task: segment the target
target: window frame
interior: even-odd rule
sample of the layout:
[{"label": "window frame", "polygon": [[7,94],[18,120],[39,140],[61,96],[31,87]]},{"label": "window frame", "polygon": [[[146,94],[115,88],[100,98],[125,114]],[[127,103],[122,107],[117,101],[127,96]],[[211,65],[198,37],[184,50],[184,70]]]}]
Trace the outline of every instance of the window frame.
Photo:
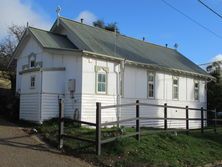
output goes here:
[{"label": "window frame", "polygon": [[[148,70],[147,77],[147,98],[150,99],[155,99],[155,82],[156,84],[155,79],[155,75],[156,77],[155,72],[149,71]],[[148,85],[152,84],[153,86],[153,90],[152,90],[153,92],[153,96],[150,96],[149,94],[150,90],[150,86]],[[150,81],[149,78],[150,75],[154,76],[153,77],[153,81]]]},{"label": "window frame", "polygon": [[[179,100],[179,77],[178,76],[174,76],[172,79],[172,99],[175,100]],[[175,93],[175,89],[173,88],[177,88],[177,97],[176,98],[174,97]],[[177,84],[174,84],[174,80],[177,80]]]},{"label": "window frame", "polygon": [[[96,94],[101,94],[106,95],[107,93],[107,92],[108,88],[107,90],[108,84],[108,78],[107,74],[109,73],[105,72],[107,71],[101,70],[97,72],[96,73]],[[105,84],[105,91],[99,91],[98,88],[99,87],[99,83]],[[99,82],[99,75],[105,75],[105,82]]]},{"label": "window frame", "polygon": [[[199,101],[200,97],[199,92],[200,94],[200,82],[196,80],[194,82],[194,99],[195,101]],[[197,99],[196,99],[195,95],[195,91],[197,90]],[[196,90],[196,83],[198,86],[198,87]]]},{"label": "window frame", "polygon": [[[30,77],[30,89],[35,89],[36,87],[36,75],[35,77],[34,75]],[[32,79],[34,79],[34,82],[33,81]],[[34,85],[32,84],[34,83]]]}]

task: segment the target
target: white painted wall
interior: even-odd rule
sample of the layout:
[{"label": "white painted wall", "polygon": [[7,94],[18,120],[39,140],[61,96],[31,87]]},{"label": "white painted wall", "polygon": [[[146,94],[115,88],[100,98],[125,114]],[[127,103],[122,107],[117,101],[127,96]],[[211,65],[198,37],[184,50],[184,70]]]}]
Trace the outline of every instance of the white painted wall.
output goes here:
[{"label": "white painted wall", "polygon": [[[16,82],[16,91],[20,91],[20,119],[30,120],[34,121],[39,122],[41,118],[40,111],[41,106],[40,105],[40,87],[41,79],[40,72],[33,72],[21,74],[18,73],[22,71],[22,66],[28,64],[28,57],[31,53],[35,53],[36,55],[36,61],[41,61],[42,57],[43,50],[35,40],[31,38],[27,39],[27,42],[21,52],[20,55],[17,60]],[[31,88],[30,84],[31,78],[31,76],[35,76],[36,80],[35,88]]]},{"label": "white painted wall", "polygon": [[[65,115],[73,118],[74,113],[73,113],[76,109],[80,111],[81,99],[79,95],[81,91],[81,85],[82,79],[81,73],[82,67],[82,60],[81,55],[77,54],[73,54],[67,55],[68,54],[50,53],[45,51],[34,39],[30,37],[19,55],[17,63],[17,80],[16,91],[20,90],[21,105],[20,110],[20,118],[28,120],[38,121],[40,122],[47,119],[58,116],[58,95],[65,94]],[[28,64],[28,56],[32,53],[36,53],[36,61],[39,62],[39,61],[43,62],[43,72],[32,72],[26,73],[19,75],[22,70],[22,66]],[[76,79],[76,86],[75,99],[71,99],[68,90],[68,79]],[[36,76],[36,85],[35,89],[30,89],[30,79],[32,75]],[[57,68],[60,67],[64,67],[66,71],[44,71],[44,69],[50,69]],[[35,112],[35,114],[32,113]]]},{"label": "white painted wall", "polygon": [[65,94],[64,93],[65,86],[64,81],[64,76],[65,72],[63,71],[43,71],[42,74],[42,85],[41,104],[41,120],[46,120],[51,118],[58,117],[59,113],[59,106],[58,101],[59,95]]},{"label": "white painted wall", "polygon": [[[45,76],[43,80],[44,86],[43,90],[44,94],[44,96],[50,96],[52,101],[57,108],[55,108],[51,107],[51,113],[55,113],[48,116],[43,116],[43,120],[48,119],[52,117],[57,117],[58,115],[58,97],[59,93],[64,95],[64,99],[65,109],[64,109],[66,117],[73,118],[76,114],[79,115],[81,110],[81,97],[80,95],[82,87],[82,77],[81,73],[82,69],[82,59],[80,54],[69,54],[71,55],[63,54],[58,54],[46,53],[43,58],[43,68],[51,68],[64,67],[66,71],[62,71],[44,72]],[[68,83],[69,79],[75,79],[76,81],[76,90],[74,93],[74,98],[71,98],[70,92],[68,90]],[[44,108],[43,107],[43,115],[44,113],[45,112],[49,112]],[[54,97],[52,99],[52,93],[54,93]],[[46,102],[43,106],[47,105],[47,103]],[[48,113],[45,115],[49,115]]]},{"label": "white painted wall", "polygon": [[[194,79],[184,76],[179,76],[179,100],[172,100],[172,81],[173,75],[167,74],[160,72],[155,72],[155,98],[151,99],[147,98],[147,69],[135,67],[136,66],[125,66],[124,77],[124,91],[123,96],[121,100],[122,103],[133,103],[137,101],[135,100],[140,100],[140,102],[163,105],[165,102],[169,105],[175,106],[179,106],[183,107],[187,106],[194,108],[199,108],[203,107],[206,108],[206,96],[205,81],[200,81],[200,97],[199,101],[194,101]],[[154,117],[164,117],[164,112],[163,108],[149,107],[141,106],[141,116]],[[135,117],[135,107],[125,107],[121,109],[121,119],[131,118]],[[176,118],[185,118],[185,110],[173,109],[168,109],[168,116]],[[168,121],[169,128],[173,128],[178,127],[185,128],[185,121]],[[163,121],[156,121],[143,121],[143,125],[147,125],[147,126],[151,125],[155,127],[163,127]],[[190,117],[195,118],[200,118],[200,111],[190,111]],[[190,121],[190,127],[195,128],[200,127],[200,121]],[[131,122],[127,125],[132,125],[136,123]]]},{"label": "white painted wall", "polygon": [[[82,68],[83,72],[82,83],[82,101],[81,106],[82,110],[81,115],[81,119],[86,121],[95,122],[96,110],[96,102],[101,102],[103,106],[104,105],[112,105],[117,103],[117,92],[116,88],[117,80],[117,76],[116,71],[118,64],[116,63],[103,60],[85,57],[83,57],[83,64]],[[107,94],[105,95],[97,94],[96,91],[96,75],[95,66],[104,67],[108,68],[109,72],[107,74],[108,78],[107,83],[108,81],[108,87]],[[107,110],[102,111],[102,122],[109,121],[115,121],[116,119],[116,109],[111,109]]]},{"label": "white painted wall", "polygon": [[21,90],[21,84],[22,76],[18,73],[22,71],[22,66],[27,64],[29,63],[28,61],[28,57],[31,53],[35,53],[36,55],[36,59],[37,61],[41,61],[42,59],[43,51],[42,49],[36,41],[32,38],[28,38],[25,45],[20,54],[18,58],[17,59],[16,76],[16,90],[17,92],[20,88]]}]

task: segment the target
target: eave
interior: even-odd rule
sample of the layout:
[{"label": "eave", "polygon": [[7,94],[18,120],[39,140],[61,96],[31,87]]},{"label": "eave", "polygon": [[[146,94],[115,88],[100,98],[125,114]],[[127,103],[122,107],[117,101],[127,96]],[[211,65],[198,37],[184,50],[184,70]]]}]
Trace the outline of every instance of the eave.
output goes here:
[{"label": "eave", "polygon": [[125,64],[137,66],[144,68],[151,69],[153,70],[166,72],[171,73],[183,75],[188,76],[197,77],[206,80],[210,79],[211,80],[216,81],[216,78],[212,76],[208,75],[201,74],[193,72],[187,71],[171,68],[164,67],[152,64],[149,64],[137,62],[121,58],[119,58],[112,56],[107,55],[83,50],[84,55],[89,56],[101,58],[114,61],[118,61],[119,62],[124,61]]}]

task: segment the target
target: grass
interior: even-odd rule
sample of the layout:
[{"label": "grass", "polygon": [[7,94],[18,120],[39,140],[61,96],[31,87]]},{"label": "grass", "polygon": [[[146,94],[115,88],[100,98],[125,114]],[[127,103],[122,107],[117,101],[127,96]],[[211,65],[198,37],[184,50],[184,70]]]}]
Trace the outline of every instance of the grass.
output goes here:
[{"label": "grass", "polygon": [[[222,129],[219,129],[217,135],[211,130],[203,134],[197,131],[192,132],[189,136],[184,133],[180,133],[176,136],[172,133],[154,133],[141,136],[141,141],[139,142],[134,138],[119,139],[113,142],[102,145],[102,155],[99,157],[95,155],[95,147],[87,143],[68,139],[64,141],[64,149],[66,153],[75,155],[87,161],[99,166],[138,166],[170,166],[174,167],[196,166],[221,160],[222,150]],[[46,122],[42,125],[37,127],[39,131],[48,142],[55,146],[58,146],[57,134],[58,136],[58,124],[56,120],[51,120]],[[81,136],[82,133],[84,137],[95,139],[95,130],[83,127],[79,127],[69,121],[65,125],[67,130],[64,132],[72,135]],[[119,135],[120,134],[120,130],[116,128],[106,128],[102,130],[103,138]],[[131,128],[127,128],[124,133],[134,130]]]}]

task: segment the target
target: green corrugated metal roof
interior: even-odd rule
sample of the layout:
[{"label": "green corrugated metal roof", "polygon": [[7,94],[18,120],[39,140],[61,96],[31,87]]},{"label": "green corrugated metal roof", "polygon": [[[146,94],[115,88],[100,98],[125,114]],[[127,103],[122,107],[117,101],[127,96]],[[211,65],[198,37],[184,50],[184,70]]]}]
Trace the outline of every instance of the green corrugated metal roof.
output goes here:
[{"label": "green corrugated metal roof", "polygon": [[55,33],[42,30],[30,27],[29,28],[29,29],[31,32],[39,42],[40,42],[42,46],[47,48],[64,49],[77,49],[77,47],[70,41],[69,40],[66,36],[58,34]]},{"label": "green corrugated metal roof", "polygon": [[[63,26],[68,27],[74,37],[74,44],[81,50],[85,50],[107,55],[119,58],[121,58],[137,62],[142,63],[157,65],[161,67],[171,68],[185,71],[197,73],[205,75],[209,75],[205,71],[184,56],[176,50],[164,47],[125,36],[118,34],[116,39],[115,37],[115,33],[103,29],[90,26],[77,22],[64,18],[60,18],[60,21],[65,25]],[[114,53],[115,49],[115,39],[116,41],[116,53]]]}]

